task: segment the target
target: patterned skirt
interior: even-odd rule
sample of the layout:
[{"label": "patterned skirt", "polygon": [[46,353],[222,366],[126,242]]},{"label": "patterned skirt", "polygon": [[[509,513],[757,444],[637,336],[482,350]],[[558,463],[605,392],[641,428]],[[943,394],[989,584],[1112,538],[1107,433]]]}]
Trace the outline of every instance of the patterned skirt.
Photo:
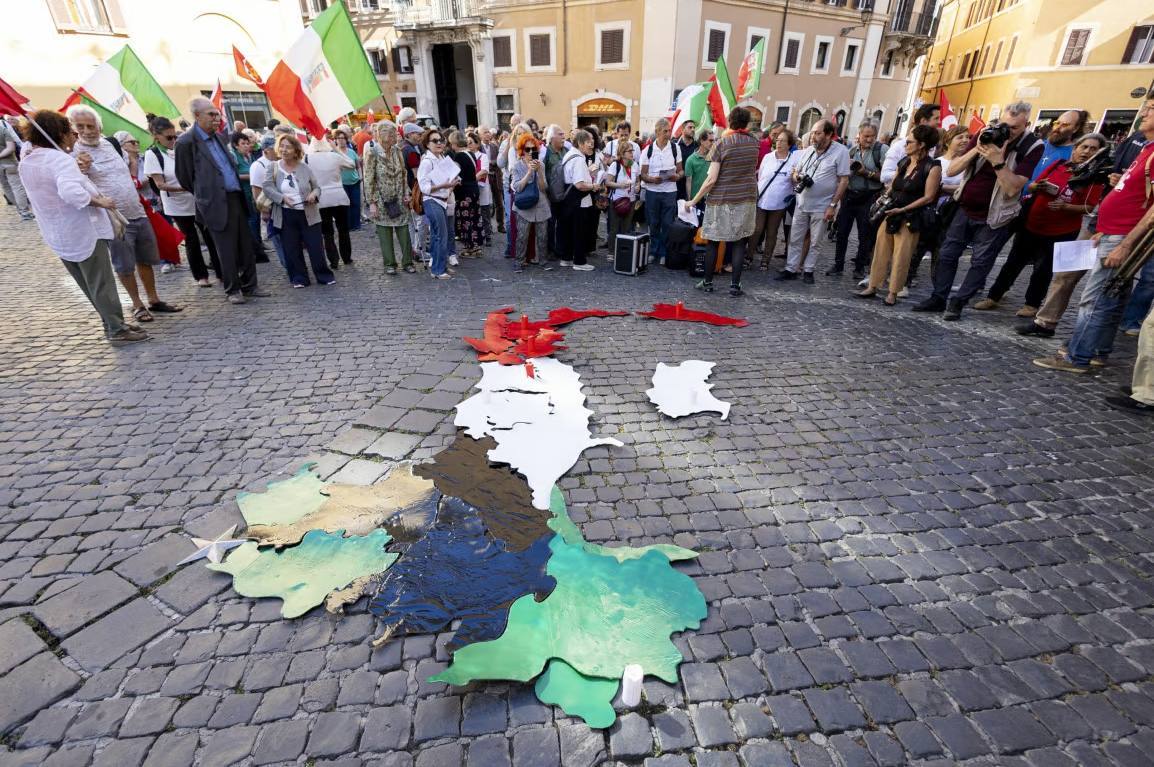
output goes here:
[{"label": "patterned skirt", "polygon": [[756,221],[756,201],[733,203],[711,203],[707,202],[702,229],[702,234],[705,239],[718,242],[734,242],[748,238],[754,233]]},{"label": "patterned skirt", "polygon": [[462,243],[465,249],[479,248],[483,245],[485,236],[483,223],[477,198],[472,196],[459,196],[457,200],[455,216],[456,220],[457,237]]}]

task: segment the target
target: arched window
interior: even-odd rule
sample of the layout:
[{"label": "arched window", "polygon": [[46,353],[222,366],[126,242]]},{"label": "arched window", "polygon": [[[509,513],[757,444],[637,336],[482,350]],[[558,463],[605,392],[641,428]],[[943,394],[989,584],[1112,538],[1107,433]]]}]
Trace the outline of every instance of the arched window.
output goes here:
[{"label": "arched window", "polygon": [[805,110],[801,115],[799,125],[799,138],[809,133],[813,127],[822,117],[821,111],[814,106]]},{"label": "arched window", "polygon": [[872,114],[872,118],[875,123],[880,127],[884,116],[883,110],[877,108]]},{"label": "arched window", "polygon": [[846,122],[847,114],[845,110],[838,110],[835,115],[835,120],[836,124],[835,129],[837,137],[846,137]]}]

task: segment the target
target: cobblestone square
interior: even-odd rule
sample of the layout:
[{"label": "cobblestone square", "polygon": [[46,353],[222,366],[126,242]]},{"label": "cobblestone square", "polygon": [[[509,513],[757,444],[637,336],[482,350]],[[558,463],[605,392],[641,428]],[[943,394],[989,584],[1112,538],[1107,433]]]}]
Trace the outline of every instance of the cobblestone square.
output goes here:
[{"label": "cobblestone square", "polygon": [[[354,233],[355,265],[339,270],[335,287],[291,290],[276,262],[259,266],[268,297],[235,307],[179,270],[160,277],[161,296],[187,309],[150,324],[151,342],[114,350],[103,342],[96,316],[34,227],[0,208],[0,315],[7,330],[0,354],[0,765],[361,765],[376,767],[886,765],[1150,765],[1154,748],[1154,439],[1148,421],[1106,408],[1101,399],[1128,380],[1134,340],[1122,337],[1112,364],[1097,376],[1062,376],[1029,364],[1060,341],[1018,337],[1008,308],[946,323],[932,317],[851,298],[849,277],[782,286],[758,271],[747,274],[745,298],[697,295],[685,275],[656,267],[638,278],[616,275],[601,257],[594,273],[531,270],[516,279],[496,247],[444,283],[419,275],[385,276],[371,230]],[[742,329],[628,318],[591,319],[570,326],[559,358],[580,373],[596,436],[617,437],[625,447],[592,447],[561,482],[571,514],[589,541],[626,544],[675,543],[702,553],[677,568],[695,578],[710,607],[701,629],[674,637],[685,658],[678,686],[647,679],[644,704],[601,732],[538,702],[526,684],[477,683],[460,689],[426,681],[446,665],[445,637],[413,636],[370,647],[378,628],[363,599],[339,617],[315,609],[298,620],[281,619],[276,602],[239,598],[225,575],[175,563],[193,550],[187,536],[213,537],[241,520],[234,497],[288,476],[310,459],[333,481],[371,484],[399,460],[428,458],[454,439],[453,409],[480,377],[475,355],[459,338],[479,334],[486,312],[509,304],[537,319],[556,306],[636,310],[674,301],[751,321]],[[713,361],[713,395],[733,405],[728,421],[707,413],[674,420],[658,414],[645,395],[657,362]]]}]

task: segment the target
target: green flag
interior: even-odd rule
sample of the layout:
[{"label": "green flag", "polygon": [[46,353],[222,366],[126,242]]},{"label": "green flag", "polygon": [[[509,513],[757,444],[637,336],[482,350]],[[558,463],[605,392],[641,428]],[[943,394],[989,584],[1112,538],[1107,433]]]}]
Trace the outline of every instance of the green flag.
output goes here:
[{"label": "green flag", "polygon": [[142,149],[152,143],[149,131],[133,123],[104,107],[95,101],[81,94],[80,102],[94,111],[99,115],[103,127],[101,132],[105,135],[112,135],[118,131],[125,130],[138,140]]},{"label": "green flag", "polygon": [[713,124],[728,128],[728,114],[737,103],[726,65],[723,57],[718,57],[715,66],[715,81],[712,89],[709,94],[708,101]]},{"label": "green flag", "polygon": [[760,86],[760,79],[761,73],[764,68],[766,41],[764,37],[744,56],[738,75],[738,81],[736,91],[737,100],[742,101],[754,98]]}]

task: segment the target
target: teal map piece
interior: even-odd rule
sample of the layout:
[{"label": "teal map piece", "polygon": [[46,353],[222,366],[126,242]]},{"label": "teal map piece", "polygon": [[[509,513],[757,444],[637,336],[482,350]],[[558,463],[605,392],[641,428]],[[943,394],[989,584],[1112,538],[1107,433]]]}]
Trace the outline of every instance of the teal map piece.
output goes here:
[{"label": "teal map piece", "polygon": [[550,500],[550,510],[554,517],[545,523],[568,544],[583,546],[589,553],[614,557],[620,561],[641,557],[649,551],[659,551],[670,561],[679,561],[697,558],[698,554],[692,550],[669,544],[658,544],[640,547],[608,547],[586,542],[577,527],[568,516],[564,502],[564,496],[558,487],[554,485]]},{"label": "teal map piece", "polygon": [[[672,633],[699,627],[707,612],[704,598],[692,579],[672,568],[669,555],[661,548],[649,546],[648,550],[612,549],[586,544],[568,517],[559,491],[554,487],[551,506],[560,532],[550,543],[552,554],[546,570],[558,583],[551,595],[539,603],[530,596],[520,598],[511,606],[506,632],[495,640],[471,644],[454,652],[452,665],[429,680],[460,686],[479,679],[528,681],[539,675],[551,659],[561,659],[580,675],[618,681],[628,663],[640,664],[645,672],[676,684],[681,655],[670,639]],[[694,553],[676,546],[675,555]]]},{"label": "teal map piece", "polygon": [[397,560],[399,555],[385,552],[385,546],[393,540],[385,530],[376,530],[365,536],[345,538],[343,529],[331,533],[316,530],[305,533],[299,545],[278,552],[271,548],[260,549],[255,543],[249,542],[233,550],[222,564],[207,564],[209,569],[233,575],[233,589],[241,595],[251,597],[280,597],[283,601],[281,615],[287,618],[297,617],[323,602],[330,593],[348,586],[358,579],[383,572]]},{"label": "teal map piece", "polygon": [[619,680],[584,677],[562,660],[554,658],[549,663],[545,671],[536,681],[535,692],[539,700],[546,704],[559,706],[566,714],[582,718],[591,728],[609,728],[617,718],[612,702],[619,686]]},{"label": "teal map piece", "polygon": [[318,510],[328,498],[320,492],[327,486],[312,471],[314,463],[304,465],[291,479],[268,483],[266,492],[254,493],[241,492],[236,500],[247,525],[267,525],[290,524]]}]

